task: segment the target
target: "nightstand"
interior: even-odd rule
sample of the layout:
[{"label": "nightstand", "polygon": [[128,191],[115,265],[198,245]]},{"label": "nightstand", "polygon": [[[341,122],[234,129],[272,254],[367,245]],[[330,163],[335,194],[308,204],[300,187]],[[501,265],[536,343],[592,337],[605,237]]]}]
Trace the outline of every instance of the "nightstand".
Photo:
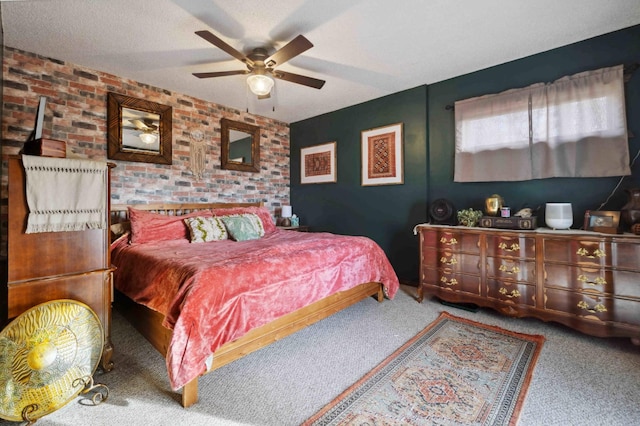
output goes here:
[{"label": "nightstand", "polygon": [[287,227],[281,226],[277,226],[278,229],[288,230],[302,232],[309,232],[309,226],[305,225],[301,225],[299,226],[291,226]]}]

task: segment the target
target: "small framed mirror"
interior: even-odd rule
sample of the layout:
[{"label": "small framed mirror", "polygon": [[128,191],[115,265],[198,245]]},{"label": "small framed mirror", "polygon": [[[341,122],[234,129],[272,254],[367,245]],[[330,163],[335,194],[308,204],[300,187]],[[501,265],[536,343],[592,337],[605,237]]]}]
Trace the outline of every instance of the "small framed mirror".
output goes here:
[{"label": "small framed mirror", "polygon": [[258,126],[251,125],[247,123],[235,121],[224,118],[221,121],[221,169],[255,172],[259,172],[260,168],[259,164],[260,156],[260,130]]},{"label": "small framed mirror", "polygon": [[107,118],[108,150],[108,158],[116,160],[164,164],[172,164],[172,107],[115,93],[108,93]]}]

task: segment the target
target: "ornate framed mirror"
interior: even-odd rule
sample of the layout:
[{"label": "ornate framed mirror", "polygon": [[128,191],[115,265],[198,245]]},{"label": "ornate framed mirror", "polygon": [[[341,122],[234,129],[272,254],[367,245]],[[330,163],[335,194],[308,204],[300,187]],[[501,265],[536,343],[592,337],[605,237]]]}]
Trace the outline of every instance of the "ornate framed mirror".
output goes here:
[{"label": "ornate framed mirror", "polygon": [[254,172],[260,172],[260,131],[259,127],[246,123],[223,118],[221,121],[221,169]]},{"label": "ornate framed mirror", "polygon": [[108,96],[107,115],[108,159],[163,164],[172,164],[172,107],[145,100],[109,92]]}]

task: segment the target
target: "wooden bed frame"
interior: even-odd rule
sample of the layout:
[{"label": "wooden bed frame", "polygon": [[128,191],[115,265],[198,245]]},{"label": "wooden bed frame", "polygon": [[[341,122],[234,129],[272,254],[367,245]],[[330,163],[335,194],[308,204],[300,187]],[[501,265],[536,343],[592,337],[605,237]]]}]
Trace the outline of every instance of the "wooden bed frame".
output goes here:
[{"label": "wooden bed frame", "polygon": [[[206,373],[214,370],[285,337],[320,320],[330,316],[370,296],[375,296],[380,303],[384,298],[382,283],[368,282],[359,285],[351,289],[334,294],[252,330],[240,338],[225,344],[215,351],[212,366]],[[165,357],[171,339],[172,331],[162,326],[163,314],[136,303],[123,294],[116,291],[115,306],[142,335]],[[198,210],[229,207],[261,206],[262,203],[201,203],[197,204],[161,204],[111,205],[111,224],[128,220],[128,207],[169,215],[182,215]],[[198,401],[198,377],[182,388],[182,407],[189,407]]]}]

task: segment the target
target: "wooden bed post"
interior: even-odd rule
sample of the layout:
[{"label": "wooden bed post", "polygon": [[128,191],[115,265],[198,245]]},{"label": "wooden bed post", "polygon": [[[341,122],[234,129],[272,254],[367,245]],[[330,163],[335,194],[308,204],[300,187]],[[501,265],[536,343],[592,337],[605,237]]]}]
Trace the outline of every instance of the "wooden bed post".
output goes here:
[{"label": "wooden bed post", "polygon": [[182,406],[185,408],[189,407],[194,404],[198,401],[198,378],[196,378],[184,385],[182,392]]}]

